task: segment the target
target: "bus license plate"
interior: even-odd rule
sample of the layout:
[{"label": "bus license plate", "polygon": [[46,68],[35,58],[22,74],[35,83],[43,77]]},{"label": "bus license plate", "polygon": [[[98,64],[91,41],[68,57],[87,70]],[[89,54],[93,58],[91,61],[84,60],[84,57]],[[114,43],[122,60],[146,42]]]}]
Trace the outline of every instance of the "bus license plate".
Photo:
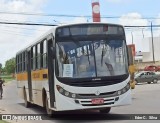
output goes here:
[{"label": "bus license plate", "polygon": [[92,101],[92,104],[103,104],[104,103],[104,99],[92,99],[91,103]]}]

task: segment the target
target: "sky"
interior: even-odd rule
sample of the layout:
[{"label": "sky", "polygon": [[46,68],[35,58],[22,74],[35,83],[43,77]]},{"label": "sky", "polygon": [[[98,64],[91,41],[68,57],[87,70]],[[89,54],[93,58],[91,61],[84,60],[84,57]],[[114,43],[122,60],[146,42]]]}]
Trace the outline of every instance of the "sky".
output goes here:
[{"label": "sky", "polygon": [[[57,24],[85,22],[92,22],[92,17],[91,19],[92,14],[91,1],[93,0],[0,0],[0,22],[11,22],[38,23]],[[159,7],[160,3],[160,0],[145,0],[99,0],[100,4],[100,8],[101,16],[101,21],[111,23],[121,24],[125,26],[147,26],[152,24],[155,25],[160,25],[160,11]],[[17,51],[22,49],[33,42],[33,41],[52,27],[36,26],[8,25],[0,24],[0,63],[5,64],[6,60],[15,57]],[[150,28],[126,28],[126,34],[127,44],[131,44],[133,42],[136,46],[136,51],[143,51],[142,40],[151,36]],[[29,13],[33,14],[42,13],[45,15],[53,15],[51,16],[40,16],[32,15],[10,14],[5,13]],[[155,37],[160,36],[160,28],[154,28],[153,33]],[[54,16],[56,15],[75,15],[79,17]],[[117,17],[115,18],[106,18],[104,17]]]}]

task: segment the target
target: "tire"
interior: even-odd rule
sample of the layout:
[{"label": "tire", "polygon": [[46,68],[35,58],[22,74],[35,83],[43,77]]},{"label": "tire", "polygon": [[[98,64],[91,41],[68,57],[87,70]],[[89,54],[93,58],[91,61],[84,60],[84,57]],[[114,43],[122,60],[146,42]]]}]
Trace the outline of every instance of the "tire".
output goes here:
[{"label": "tire", "polygon": [[138,83],[137,79],[136,81],[135,79],[135,85],[139,84]]},{"label": "tire", "polygon": [[46,110],[46,112],[49,117],[53,117],[54,111],[50,109],[49,110],[49,106],[47,97],[46,95],[45,102],[46,106],[45,104]]},{"label": "tire", "polygon": [[27,101],[27,95],[25,89],[24,90],[24,103],[26,108],[29,108],[31,105],[31,103]]},{"label": "tire", "polygon": [[107,107],[107,108],[99,110],[101,112],[99,113],[104,113],[108,114],[110,112],[111,108],[112,107]]},{"label": "tire", "polygon": [[158,79],[153,79],[153,83],[157,83],[158,81]]},{"label": "tire", "polygon": [[151,84],[151,82],[146,82],[149,84]]}]

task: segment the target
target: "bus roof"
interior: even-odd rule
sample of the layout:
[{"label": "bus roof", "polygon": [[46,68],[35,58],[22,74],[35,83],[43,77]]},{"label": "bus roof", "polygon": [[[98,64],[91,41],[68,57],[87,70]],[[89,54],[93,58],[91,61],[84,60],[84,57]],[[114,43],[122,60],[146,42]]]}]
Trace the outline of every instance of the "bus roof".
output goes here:
[{"label": "bus roof", "polygon": [[17,54],[18,54],[25,51],[27,49],[38,43],[47,37],[49,34],[54,33],[55,33],[56,28],[68,26],[81,25],[96,24],[106,24],[115,26],[119,26],[124,27],[122,25],[118,24],[107,23],[97,22],[92,22],[88,23],[71,23],[59,25],[56,25],[54,26],[45,33],[35,40],[30,44],[16,53]]}]

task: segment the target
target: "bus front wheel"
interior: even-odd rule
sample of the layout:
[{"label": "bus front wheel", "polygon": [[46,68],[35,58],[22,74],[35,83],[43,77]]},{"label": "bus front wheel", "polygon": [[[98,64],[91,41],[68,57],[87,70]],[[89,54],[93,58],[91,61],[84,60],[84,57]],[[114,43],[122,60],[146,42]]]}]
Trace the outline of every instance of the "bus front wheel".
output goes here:
[{"label": "bus front wheel", "polygon": [[109,107],[99,110],[101,114],[102,113],[109,113],[111,109],[111,107]]},{"label": "bus front wheel", "polygon": [[46,98],[46,110],[47,114],[49,117],[53,117],[54,111],[53,110],[49,108],[49,105],[47,97]]}]

